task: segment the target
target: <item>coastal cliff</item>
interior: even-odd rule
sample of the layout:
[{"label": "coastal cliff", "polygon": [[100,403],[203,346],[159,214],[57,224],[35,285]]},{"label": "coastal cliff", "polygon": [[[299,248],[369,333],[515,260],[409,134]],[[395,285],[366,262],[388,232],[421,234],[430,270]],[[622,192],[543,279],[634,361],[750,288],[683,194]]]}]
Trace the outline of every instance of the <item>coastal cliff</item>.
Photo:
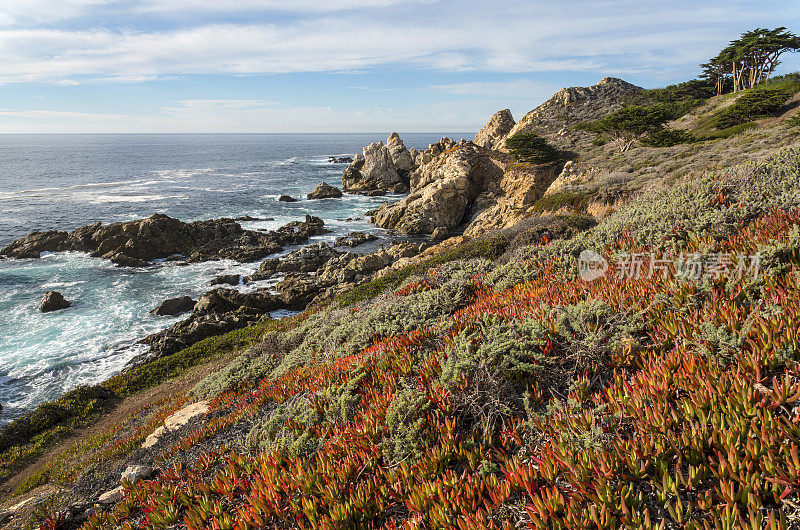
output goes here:
[{"label": "coastal cliff", "polygon": [[[156,353],[101,385],[76,390],[0,430],[1,477],[8,499],[0,513],[0,523],[15,527],[37,520],[47,528],[172,527],[449,527],[457,520],[463,528],[702,526],[725,520],[730,528],[746,524],[788,527],[800,521],[797,460],[800,341],[794,331],[800,305],[797,270],[800,265],[800,159],[796,78],[774,81],[790,93],[778,110],[734,131],[709,125],[732,102],[723,95],[691,101],[606,78],[592,87],[564,89],[516,123],[508,110],[495,114],[472,142],[443,139],[420,151],[407,149],[398,133],[369,146],[343,171],[344,192],[369,194],[406,193],[371,212],[374,224],[415,238],[357,253],[370,235],[354,233],[336,244],[315,243],[263,261],[246,282],[281,278],[273,289],[245,293],[219,286],[196,301],[187,320],[150,339]],[[42,251],[79,249],[126,264],[170,256],[264,258],[290,238],[324,229],[310,218],[283,232],[249,233],[229,222],[188,244],[154,247],[139,236],[154,218],[112,228],[109,247],[94,237],[102,228],[34,235],[3,250],[8,256],[33,257]],[[655,99],[681,109],[650,136],[639,135],[625,151],[595,123],[634,104],[647,108]],[[651,145],[665,130],[686,132],[678,143]],[[295,317],[270,319],[275,307],[297,309]],[[234,321],[207,333],[180,332]],[[198,230],[211,225],[181,224],[179,230]]]}]

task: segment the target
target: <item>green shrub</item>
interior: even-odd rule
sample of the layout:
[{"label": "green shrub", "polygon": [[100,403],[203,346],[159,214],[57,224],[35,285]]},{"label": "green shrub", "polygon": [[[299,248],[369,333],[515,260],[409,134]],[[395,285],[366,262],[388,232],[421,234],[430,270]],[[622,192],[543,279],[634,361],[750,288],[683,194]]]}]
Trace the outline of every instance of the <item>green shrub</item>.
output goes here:
[{"label": "green shrub", "polygon": [[469,423],[481,426],[483,433],[490,433],[516,410],[522,406],[521,390],[525,388],[532,378],[543,372],[549,361],[540,351],[545,342],[549,332],[535,319],[505,321],[493,316],[488,316],[477,323],[459,332],[446,352],[439,381],[442,386],[450,391],[450,400],[454,407]]},{"label": "green shrub", "polygon": [[575,212],[579,212],[585,210],[588,202],[589,196],[586,194],[570,191],[563,191],[543,196],[534,204],[533,209],[538,212],[555,212],[567,208]]},{"label": "green shrub", "polygon": [[209,337],[173,354],[153,360],[122,373],[102,383],[102,386],[120,396],[128,396],[142,391],[179,376],[191,367],[217,359],[226,354],[247,348],[261,338],[267,331],[279,329],[290,329],[297,326],[304,316],[262,322],[218,336]]},{"label": "green shrub", "polygon": [[491,238],[470,241],[452,249],[447,250],[419,263],[393,271],[381,277],[356,287],[336,297],[332,305],[338,307],[347,307],[362,301],[373,298],[390,288],[394,288],[398,286],[409,277],[422,274],[432,268],[442,264],[461,259],[484,258],[492,260],[496,259],[502,255],[508,243],[507,238],[500,236]]},{"label": "green shrub", "polygon": [[773,115],[781,110],[785,105],[787,100],[800,89],[800,83],[790,82],[784,82],[761,85],[746,91],[731,105],[718,111],[710,124],[719,129],[724,129],[749,122],[761,118]]},{"label": "green shrub", "polygon": [[646,137],[641,140],[642,144],[651,147],[669,147],[684,143],[691,143],[697,139],[690,133],[686,131],[678,129],[665,128],[660,130],[649,133]]},{"label": "green shrub", "polygon": [[602,300],[590,300],[571,305],[552,309],[554,323],[555,339],[563,356],[579,370],[605,365],[613,352],[621,349],[626,346],[639,346],[638,337],[644,328],[640,316],[634,315],[620,314]]},{"label": "green shrub", "polygon": [[250,449],[268,453],[274,450],[283,450],[294,456],[301,456],[317,450],[323,442],[316,433],[315,428],[323,423],[346,423],[352,420],[360,398],[357,390],[366,376],[364,369],[356,368],[346,382],[340,385],[324,388],[317,392],[312,401],[312,397],[307,395],[296,396],[277,406],[269,412],[266,421],[256,421],[251,428],[245,440]]},{"label": "green shrub", "polygon": [[659,105],[668,112],[670,120],[678,119],[697,107],[703,104],[711,97],[715,95],[715,88],[705,80],[696,79],[678,84],[670,85],[664,88],[646,90],[633,99],[633,104],[650,106]]},{"label": "green shrub", "polygon": [[286,353],[298,346],[300,337],[295,334],[273,331],[267,333],[260,341],[255,343],[226,367],[209,375],[198,383],[192,390],[192,394],[202,399],[210,399],[224,392],[254,386],[268,375],[279,365]]},{"label": "green shrub", "polygon": [[424,393],[413,388],[404,388],[395,393],[387,409],[385,422],[388,431],[381,443],[382,451],[389,462],[398,463],[419,454],[426,445],[433,441],[427,422],[427,413],[432,407],[429,399]]},{"label": "green shrub", "polygon": [[516,158],[518,162],[529,163],[544,163],[553,161],[559,158],[558,151],[543,138],[534,133],[527,133],[523,134],[517,134],[505,140],[505,145]]},{"label": "green shrub", "polygon": [[[357,353],[371,344],[375,338],[388,337],[419,328],[430,326],[444,319],[470,301],[474,288],[472,276],[484,274],[491,268],[491,262],[483,259],[449,261],[440,265],[443,270],[437,272],[443,282],[435,288],[402,296],[389,295],[375,298],[357,309],[343,308],[325,311],[311,317],[293,333],[303,338],[301,344],[287,355],[271,375],[275,378],[293,368]],[[425,279],[438,283],[437,278],[425,273]]]},{"label": "green shrub", "polygon": [[754,122],[748,122],[723,129],[718,131],[714,131],[699,138],[696,139],[699,141],[711,141],[721,139],[727,139],[750,130],[757,128],[757,124]]},{"label": "green shrub", "polygon": [[81,386],[67,393],[56,401],[42,404],[33,411],[0,428],[0,453],[14,446],[21,445],[33,437],[55,428],[70,429],[78,428],[87,425],[97,417],[100,413],[114,402],[115,395],[100,386]]},{"label": "green shrub", "polygon": [[800,114],[796,114],[790,118],[786,122],[789,127],[800,127]]}]

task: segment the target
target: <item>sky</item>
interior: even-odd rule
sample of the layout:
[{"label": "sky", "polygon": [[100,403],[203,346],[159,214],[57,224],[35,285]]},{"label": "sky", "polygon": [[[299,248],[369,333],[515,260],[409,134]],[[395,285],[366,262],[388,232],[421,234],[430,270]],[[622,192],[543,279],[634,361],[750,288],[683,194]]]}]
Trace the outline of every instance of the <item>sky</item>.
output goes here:
[{"label": "sky", "polygon": [[[461,132],[478,130],[497,109],[510,108],[517,120],[563,86],[588,86],[609,75],[650,89],[693,78],[699,73],[699,65],[743,32],[758,27],[784,26],[800,34],[800,0],[761,1],[541,0],[185,0],[0,0],[0,133],[139,133],[162,132],[244,133],[365,132]],[[782,72],[800,70],[800,54],[784,56]]]}]

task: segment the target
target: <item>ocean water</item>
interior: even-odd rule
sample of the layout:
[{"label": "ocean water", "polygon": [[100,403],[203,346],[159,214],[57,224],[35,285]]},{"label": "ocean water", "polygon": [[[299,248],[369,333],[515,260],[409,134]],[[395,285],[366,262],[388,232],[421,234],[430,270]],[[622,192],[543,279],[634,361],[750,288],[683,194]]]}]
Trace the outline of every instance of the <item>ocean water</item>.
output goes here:
[{"label": "ocean water", "polygon": [[[343,164],[330,164],[328,155],[355,155],[365,144],[386,138],[389,134],[239,135],[0,135],[0,248],[35,230],[70,230],[92,222],[128,221],[161,212],[185,221],[249,215],[273,220],[242,223],[246,229],[275,228],[309,214],[321,217],[333,232],[310,241],[328,241],[354,230],[371,232],[390,239],[392,235],[369,224],[366,219],[352,220],[384,202],[397,200],[400,196],[372,197],[346,195],[342,198],[281,204],[276,198],[285,193],[301,199],[321,181],[340,187]],[[121,370],[130,359],[145,349],[137,341],[176,322],[181,317],[156,317],[147,313],[164,299],[185,294],[195,297],[210,289],[209,280],[220,274],[253,272],[259,264],[241,264],[227,260],[180,266],[168,262],[145,268],[124,268],[81,253],[53,253],[36,260],[0,260],[0,421],[0,425],[79,385],[99,383]],[[57,290],[74,304],[66,310],[43,314],[36,309],[44,291]],[[406,147],[425,148],[443,134],[402,134]],[[457,139],[466,134],[449,134]]]}]

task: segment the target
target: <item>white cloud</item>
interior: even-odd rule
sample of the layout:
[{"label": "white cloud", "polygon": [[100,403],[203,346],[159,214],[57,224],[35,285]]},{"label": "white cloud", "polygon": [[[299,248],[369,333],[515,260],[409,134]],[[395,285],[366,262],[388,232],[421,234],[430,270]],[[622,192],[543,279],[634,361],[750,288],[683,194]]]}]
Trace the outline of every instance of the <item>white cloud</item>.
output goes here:
[{"label": "white cloud", "polygon": [[[0,82],[79,80],[147,81],[157,77],[184,74],[267,74],[271,73],[368,70],[377,66],[406,66],[447,71],[538,72],[549,71],[591,71],[601,73],[664,72],[693,66],[731,37],[724,25],[736,22],[745,27],[753,26],[755,9],[723,8],[720,2],[686,11],[677,5],[667,11],[661,3],[635,3],[624,0],[598,3],[587,0],[572,2],[570,6],[530,2],[510,2],[502,6],[444,0],[438,5],[424,8],[395,0],[335,0],[331,2],[258,0],[230,3],[207,0],[152,0],[148,5],[177,13],[191,4],[201,11],[218,9],[227,14],[245,8],[277,9],[283,5],[306,15],[285,18],[280,22],[233,23],[194,25],[166,25],[168,29],[89,27],[85,29],[59,29],[48,27],[17,27],[0,30]],[[81,13],[104,0],[68,0],[64,2],[32,0],[37,12],[53,7],[54,16]],[[342,16],[330,12],[350,8],[361,8]],[[129,4],[104,3],[108,9]],[[11,8],[6,16],[23,16]],[[0,0],[0,5],[27,5]]]}]

